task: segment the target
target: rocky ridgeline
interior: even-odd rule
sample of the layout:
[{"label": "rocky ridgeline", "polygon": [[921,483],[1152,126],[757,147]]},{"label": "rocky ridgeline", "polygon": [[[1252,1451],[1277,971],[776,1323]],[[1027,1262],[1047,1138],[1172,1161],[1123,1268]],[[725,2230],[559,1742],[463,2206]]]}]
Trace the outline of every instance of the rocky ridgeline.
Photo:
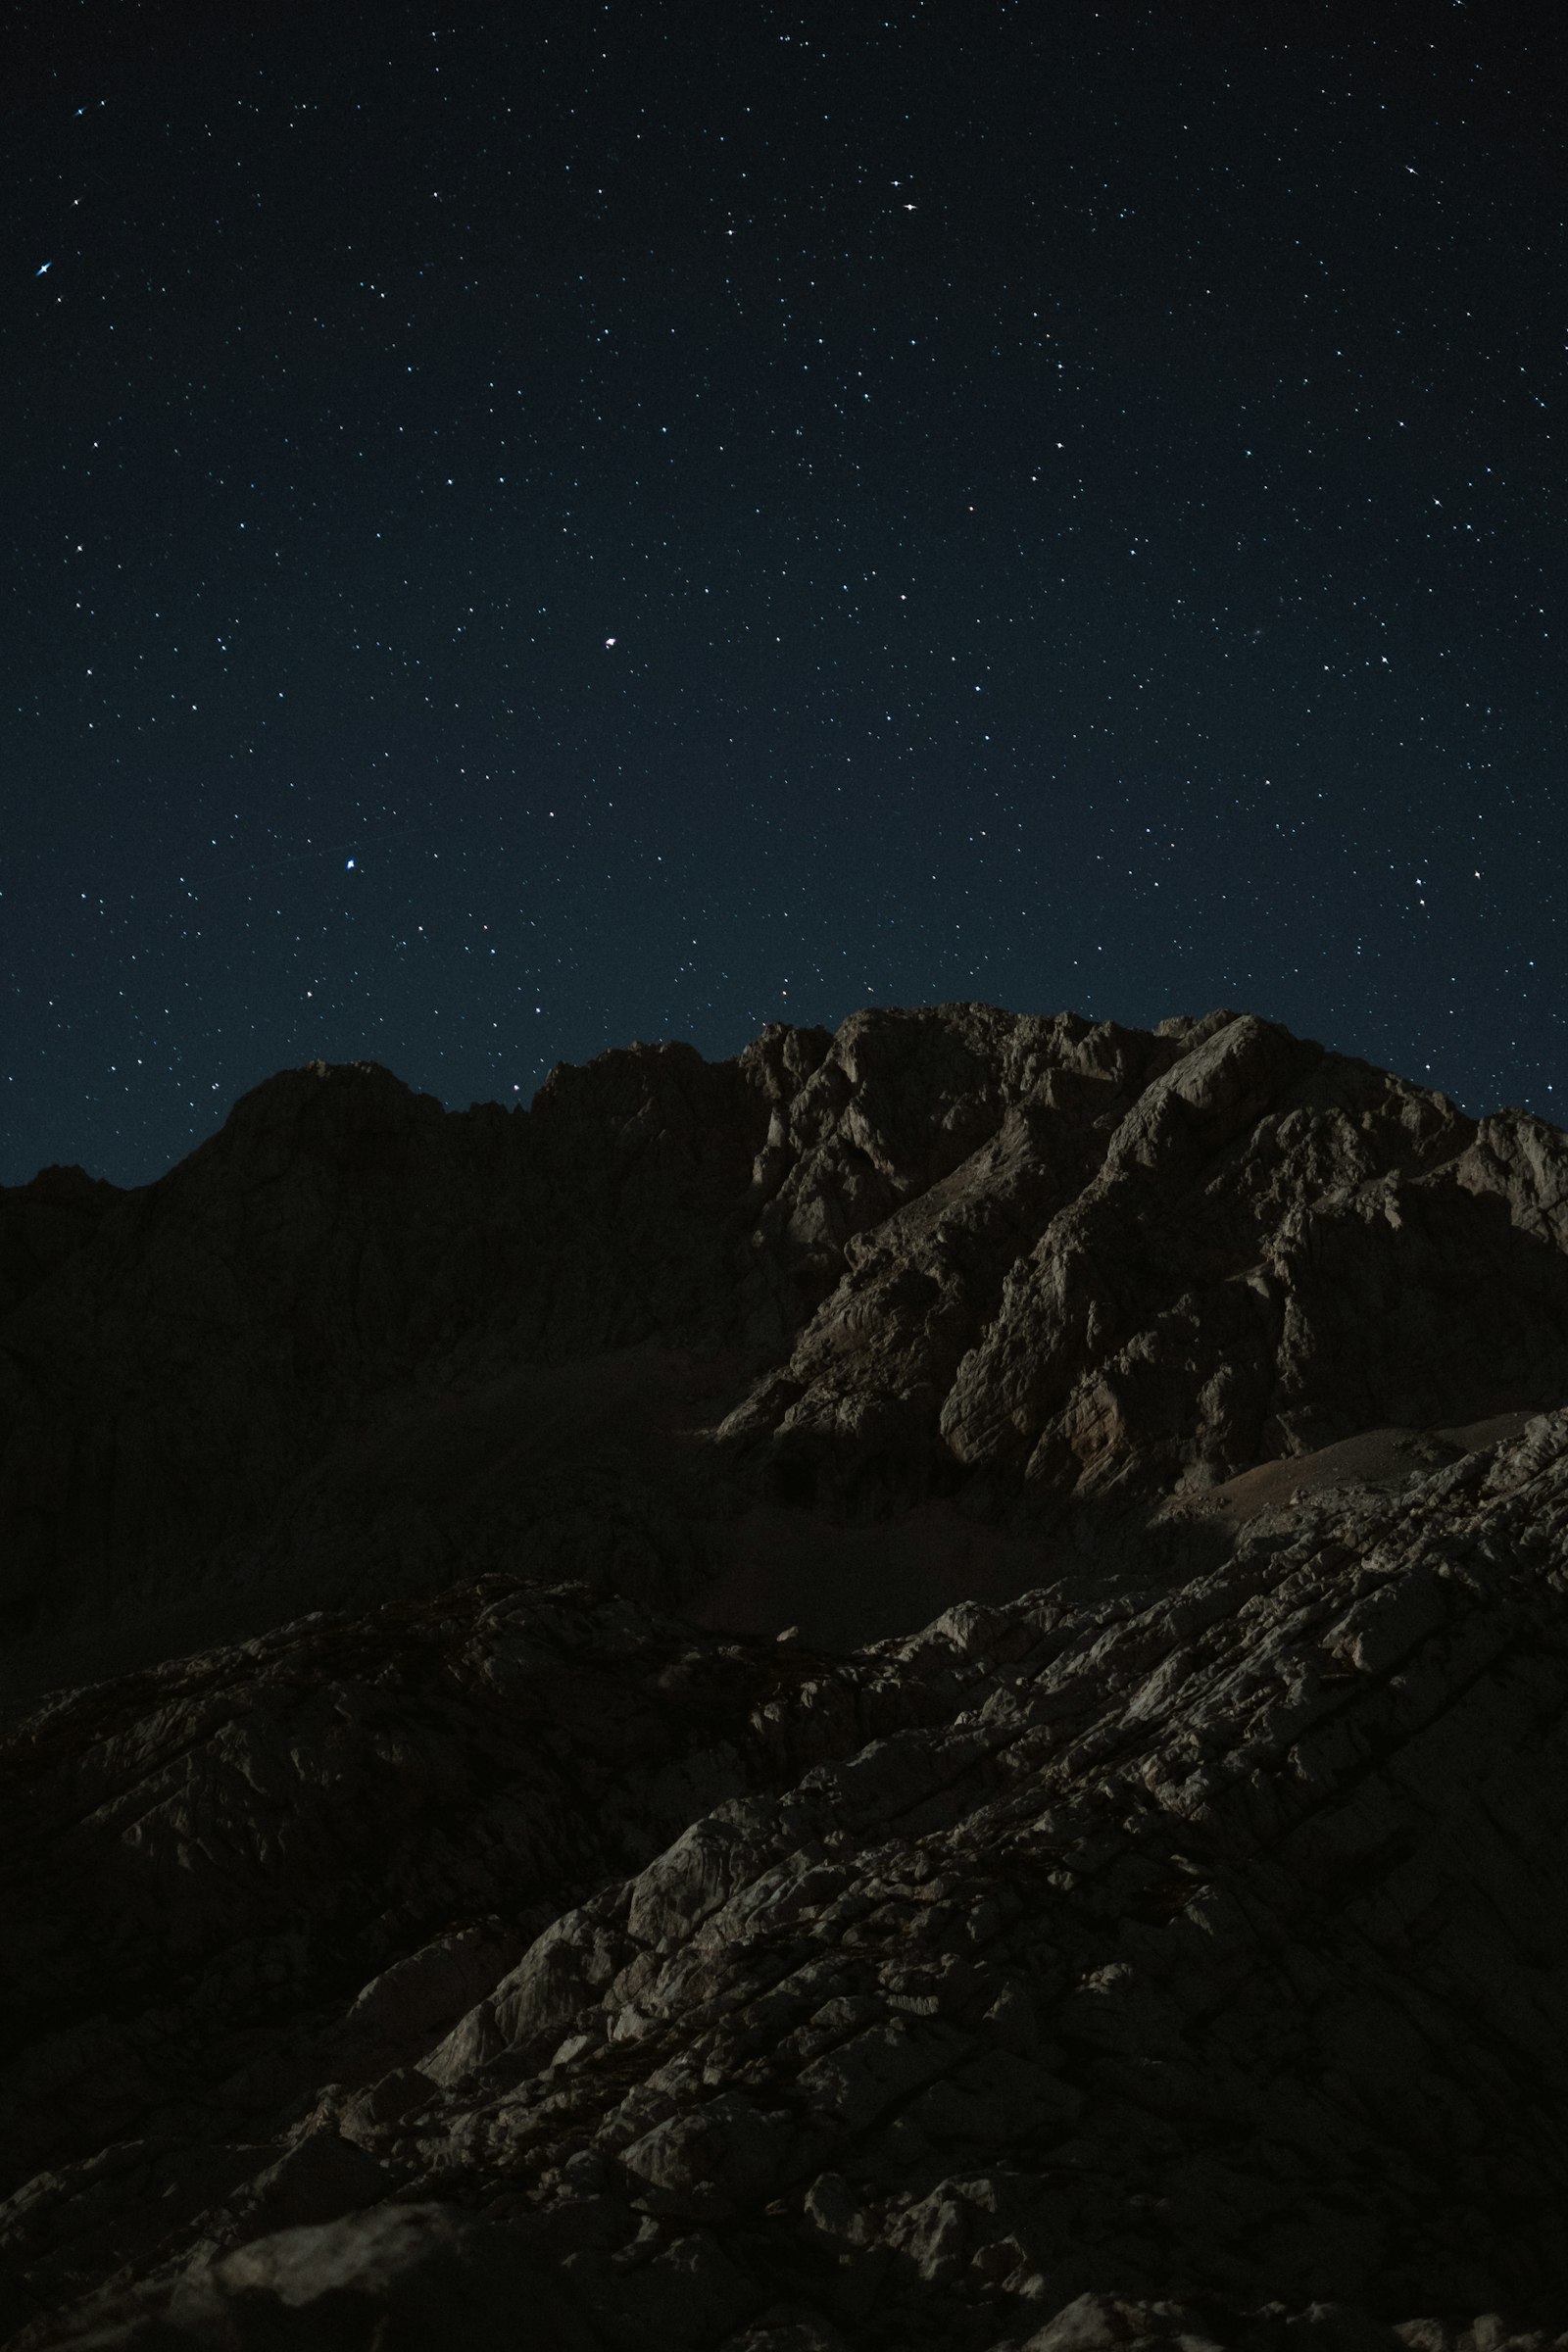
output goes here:
[{"label": "rocky ridgeline", "polygon": [[1568,1411],[1389,1494],[1344,1488],[1252,1522],[1223,1563],[1188,1580],[1099,1598],[1044,1591],[834,1660],[775,1642],[728,1643],[587,1591],[497,1579],[350,1622],[323,1619],[54,1701],[8,1742],[4,1903],[20,2034],[4,2080],[4,2147],[17,2183],[0,2217],[12,2323],[28,2351],[383,2343],[798,2352],[935,2346],[1074,2352],[1130,2342],[1430,2352],[1568,2340],[1568,2020],[1562,1956],[1568,1948]]},{"label": "rocky ridgeline", "polygon": [[[1125,2343],[1269,2352],[1490,2352],[1568,2342],[1568,1138],[1517,1112],[1474,1124],[1438,1097],[1242,1015],[1170,1022],[1152,1035],[962,1005],[765,1034],[732,1064],[646,1047],[555,1074],[529,1111],[448,1113],[370,1066],[283,1073],[161,1183],[128,1195],[59,1169],[0,1198],[0,1565],[12,1728],[0,1743],[6,2030],[0,2044],[0,2334],[32,2352],[561,2346],[564,2352],[1106,2352]],[[958,1604],[853,1648],[725,1630],[763,1534],[850,1587],[918,1558],[935,1513],[1026,1563],[1004,1598]]]},{"label": "rocky ridgeline", "polygon": [[1523,1113],[1471,1122],[1437,1096],[1244,1015],[1169,1021],[1153,1034],[959,1006],[857,1014],[838,1033],[771,1027],[734,1062],[709,1066],[687,1047],[636,1047],[553,1075],[529,1110],[448,1113],[369,1064],[281,1073],[239,1102],[220,1132],[158,1184],[124,1196],[66,1169],[0,1195],[0,1595],[7,1690],[16,1698],[329,1607],[430,1592],[484,1567],[571,1576],[676,1603],[724,1570],[737,1517],[759,1495],[853,1524],[949,1494],[978,1517],[1110,1518],[1379,1425],[1449,1424],[1568,1398],[1568,1141]]}]

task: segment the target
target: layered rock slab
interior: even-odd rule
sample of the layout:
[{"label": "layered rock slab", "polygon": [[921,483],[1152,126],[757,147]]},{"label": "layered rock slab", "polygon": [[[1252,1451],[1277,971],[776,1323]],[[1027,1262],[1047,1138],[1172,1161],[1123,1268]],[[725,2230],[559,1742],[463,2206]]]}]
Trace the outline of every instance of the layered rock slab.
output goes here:
[{"label": "layered rock slab", "polygon": [[[1568,1413],[1391,1491],[1333,1487],[1253,1520],[1222,1562],[1163,1586],[1057,1586],[833,1662],[777,1645],[709,1642],[635,1611],[610,1642],[594,1596],[493,1588],[447,1597],[408,1665],[409,1608],[349,1628],[318,1627],[74,1697],[9,1744],[19,1806],[54,1833],[12,1894],[64,2047],[78,2018],[107,2076],[187,2036],[229,2032],[254,1995],[233,1968],[255,1928],[225,1925],[224,1874],[267,1847],[273,1890],[319,1941],[301,2025],[201,2129],[197,2087],[146,2082],[94,2146],[91,2116],[50,2090],[62,2142],[5,2209],[15,2292],[46,2306],[21,2338],[31,2347],[293,2341],[297,2300],[426,2230],[461,2276],[538,2270],[561,2299],[562,2341],[754,2352],[930,2344],[1071,2352],[1147,2339],[1259,2347],[1543,2343],[1568,2325],[1567,1740]],[[384,1904],[372,1986],[355,1986],[354,1893],[334,1895],[365,1790],[332,1762],[334,1740],[391,1774],[390,1810],[412,1815],[388,1887],[437,1886],[446,1916]],[[594,1718],[648,1709],[672,1671],[701,1685],[710,1787],[665,1843],[635,1761]],[[510,1759],[533,1840],[499,1835],[489,1775],[442,1777],[440,1744],[510,1687]],[[609,1744],[591,1825],[544,1793],[562,1741]],[[166,1914],[174,1942],[207,1955],[156,2034],[144,2027]],[[465,1955],[438,2000],[413,1991],[431,1944]],[[94,1974],[62,1962],[105,1902]],[[234,1770],[235,1723],[281,1718],[288,1736],[251,1734]],[[507,1685],[531,1642],[539,1680]],[[19,2113],[42,2107],[21,2059]],[[612,1691],[594,1654],[619,1644]],[[142,1923],[117,1946],[110,1912]]]}]

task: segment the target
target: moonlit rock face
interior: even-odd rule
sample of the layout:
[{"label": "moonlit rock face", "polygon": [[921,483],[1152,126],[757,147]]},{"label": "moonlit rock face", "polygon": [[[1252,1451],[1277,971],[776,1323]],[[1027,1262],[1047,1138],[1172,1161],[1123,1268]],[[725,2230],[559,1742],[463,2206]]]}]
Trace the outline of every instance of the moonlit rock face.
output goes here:
[{"label": "moonlit rock face", "polygon": [[[1543,2200],[1568,2187],[1553,2129],[1562,2021],[1530,1991],[1568,1913],[1560,1830],[1568,1769],[1560,1734],[1568,1413],[1387,1491],[1339,1487],[1188,1572],[951,1609],[920,1632],[847,1658],[716,1636],[577,1588],[505,1577],[347,1621],[328,1617],[55,1702],[12,1747],[8,1898],[22,2008],[41,2020],[9,2066],[7,2264],[51,2310],[25,2343],[131,2346],[156,2319],[217,2346],[230,2305],[278,2314],[353,2293],[370,2317],[418,2310],[430,2265],[458,2306],[536,2264],[564,2343],[720,2347],[782,2292],[813,2344],[1032,2343],[1040,2321],[1089,2295],[1150,2310],[1142,2334],[1267,2351],[1280,2318],[1333,2305],[1363,2343],[1430,2311],[1568,2313],[1562,2245],[1503,2174],[1493,2190],[1431,2166],[1432,2102],[1474,2144],[1524,2145]],[[151,2271],[108,2334],[78,2298],[106,2268],[105,2216],[115,2263]],[[285,1907],[290,1926],[257,2018],[252,1956]],[[1098,2302],[1062,2322],[1062,2343],[1126,2341]],[[152,2135],[162,2158],[110,2168],[99,2147]],[[1480,2193],[1485,2230],[1455,2226]]]},{"label": "moonlit rock face", "polygon": [[[856,1014],[836,1032],[773,1025],[731,1063],[706,1064],[688,1046],[642,1045],[554,1072],[528,1111],[446,1111],[370,1062],[281,1073],[240,1101],[216,1138],[145,1195],[39,1183],[0,1196],[0,1291],[14,1393],[0,1446],[0,1598],[12,1625],[0,1681],[13,1694],[259,1628],[365,1592],[418,1592],[470,1566],[513,1566],[518,1542],[560,1574],[609,1575],[662,1602],[710,1589],[745,1621],[837,1642],[908,1627],[899,1591],[942,1606],[966,1548],[996,1578],[1023,1574],[1016,1515],[1109,1542],[1126,1517],[1377,1429],[1461,1427],[1568,1396],[1563,1138],[1521,1113],[1472,1123],[1445,1100],[1250,1016],[1222,1011],[1143,1031],[962,1005]],[[868,1531],[914,1508],[923,1514],[902,1567]],[[818,1565],[795,1535],[801,1510],[828,1515]],[[69,1480],[39,1472],[69,1447]]]},{"label": "moonlit rock face", "polygon": [[[0,2264],[24,2347],[223,2346],[349,2326],[380,2342],[512,2344],[524,2308],[552,2347],[683,2352],[1207,2344],[1278,2352],[1309,2337],[1411,2352],[1437,2324],[1494,2348],[1568,2332],[1559,2085],[1568,2051],[1541,1977],[1568,1936],[1563,1621],[1568,1594],[1568,1142],[1523,1113],[1475,1124],[1426,1091],[1231,1009],[1137,1031],[962,1004],[764,1031],[731,1063],[653,1041],[553,1073],[528,1109],[447,1112],[374,1063],[315,1062],[269,1079],[162,1185],[128,1197],[65,1168],[0,1197],[0,1361],[10,1366],[0,1494],[12,1727],[0,1743],[0,1842],[17,2030],[0,2061]],[[1494,2150],[1484,2171],[1434,2160],[1438,2145]]]}]

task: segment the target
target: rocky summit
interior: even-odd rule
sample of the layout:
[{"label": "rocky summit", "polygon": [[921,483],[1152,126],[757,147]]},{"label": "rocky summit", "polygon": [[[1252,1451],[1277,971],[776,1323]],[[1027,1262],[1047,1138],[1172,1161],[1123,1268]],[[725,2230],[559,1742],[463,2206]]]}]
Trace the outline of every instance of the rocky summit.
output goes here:
[{"label": "rocky summit", "polygon": [[1144,1032],[963,1004],[766,1031],[732,1063],[644,1045],[555,1072],[528,1109],[449,1113],[373,1065],[311,1066],[265,1082],[185,1163],[130,1193],[59,1168],[0,1196],[1,2336],[28,2352],[1508,2352],[1568,2341],[1568,1136],[1519,1111],[1471,1121],[1443,1097],[1228,1010]]}]

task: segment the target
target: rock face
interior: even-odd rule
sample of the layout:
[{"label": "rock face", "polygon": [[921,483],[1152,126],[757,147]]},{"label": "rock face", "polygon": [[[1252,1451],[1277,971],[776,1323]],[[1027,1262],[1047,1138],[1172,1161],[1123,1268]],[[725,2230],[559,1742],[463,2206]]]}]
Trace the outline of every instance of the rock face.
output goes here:
[{"label": "rock face", "polygon": [[[731,1065],[645,1047],[554,1076],[529,1112],[448,1114],[372,1067],[285,1073],[243,1101],[220,1135],[159,1184],[129,1196],[58,1169],[0,1199],[0,1541],[13,1725],[1,1740],[0,2336],[33,2352],[528,2344],[593,2352],[1089,2352],[1136,2342],[1270,2352],[1496,2352],[1568,2343],[1568,1138],[1517,1112],[1487,1119],[1244,1015],[1172,1022],[1151,1035],[963,1005],[766,1034]],[[780,1594],[828,1582],[896,1629],[835,1648],[786,1634]],[[901,1561],[910,1589],[991,1595],[899,1608]]]},{"label": "rock face", "polygon": [[285,1072],[241,1101],[219,1135],[155,1186],[125,1196],[60,1169],[0,1197],[0,1611],[13,1699],[330,1607],[432,1591],[482,1568],[576,1575],[663,1603],[683,1601],[734,1564],[739,1527],[759,1501],[854,1525],[948,1497],[977,1522],[1086,1529],[1377,1426],[1451,1424],[1568,1398],[1568,1144],[1523,1113],[1471,1123],[1441,1098],[1242,1015],[1167,1022],[1154,1034],[960,1006],[858,1014],[837,1033],[772,1027],[734,1062],[710,1067],[685,1047],[638,1047],[552,1076],[530,1110],[448,1113],[371,1065]]},{"label": "rock face", "polygon": [[[533,2341],[605,2347],[1076,2347],[1143,2340],[1448,2347],[1481,2312],[1475,2346],[1543,2341],[1568,2324],[1568,2007],[1561,1996],[1568,1936],[1568,1411],[1389,1493],[1343,1487],[1251,1522],[1223,1562],[1184,1580],[956,1608],[921,1632],[834,1661],[776,1642],[726,1643],[586,1591],[496,1579],[350,1624],[322,1620],[55,1701],[8,1742],[5,1912],[21,2034],[3,2083],[13,2190],[0,2218],[20,2344],[202,2346],[443,2340],[431,2312],[472,2307],[473,2341],[505,2341],[505,2313],[559,2311]],[[314,2332],[334,2296],[365,2307],[363,2333]]]}]

